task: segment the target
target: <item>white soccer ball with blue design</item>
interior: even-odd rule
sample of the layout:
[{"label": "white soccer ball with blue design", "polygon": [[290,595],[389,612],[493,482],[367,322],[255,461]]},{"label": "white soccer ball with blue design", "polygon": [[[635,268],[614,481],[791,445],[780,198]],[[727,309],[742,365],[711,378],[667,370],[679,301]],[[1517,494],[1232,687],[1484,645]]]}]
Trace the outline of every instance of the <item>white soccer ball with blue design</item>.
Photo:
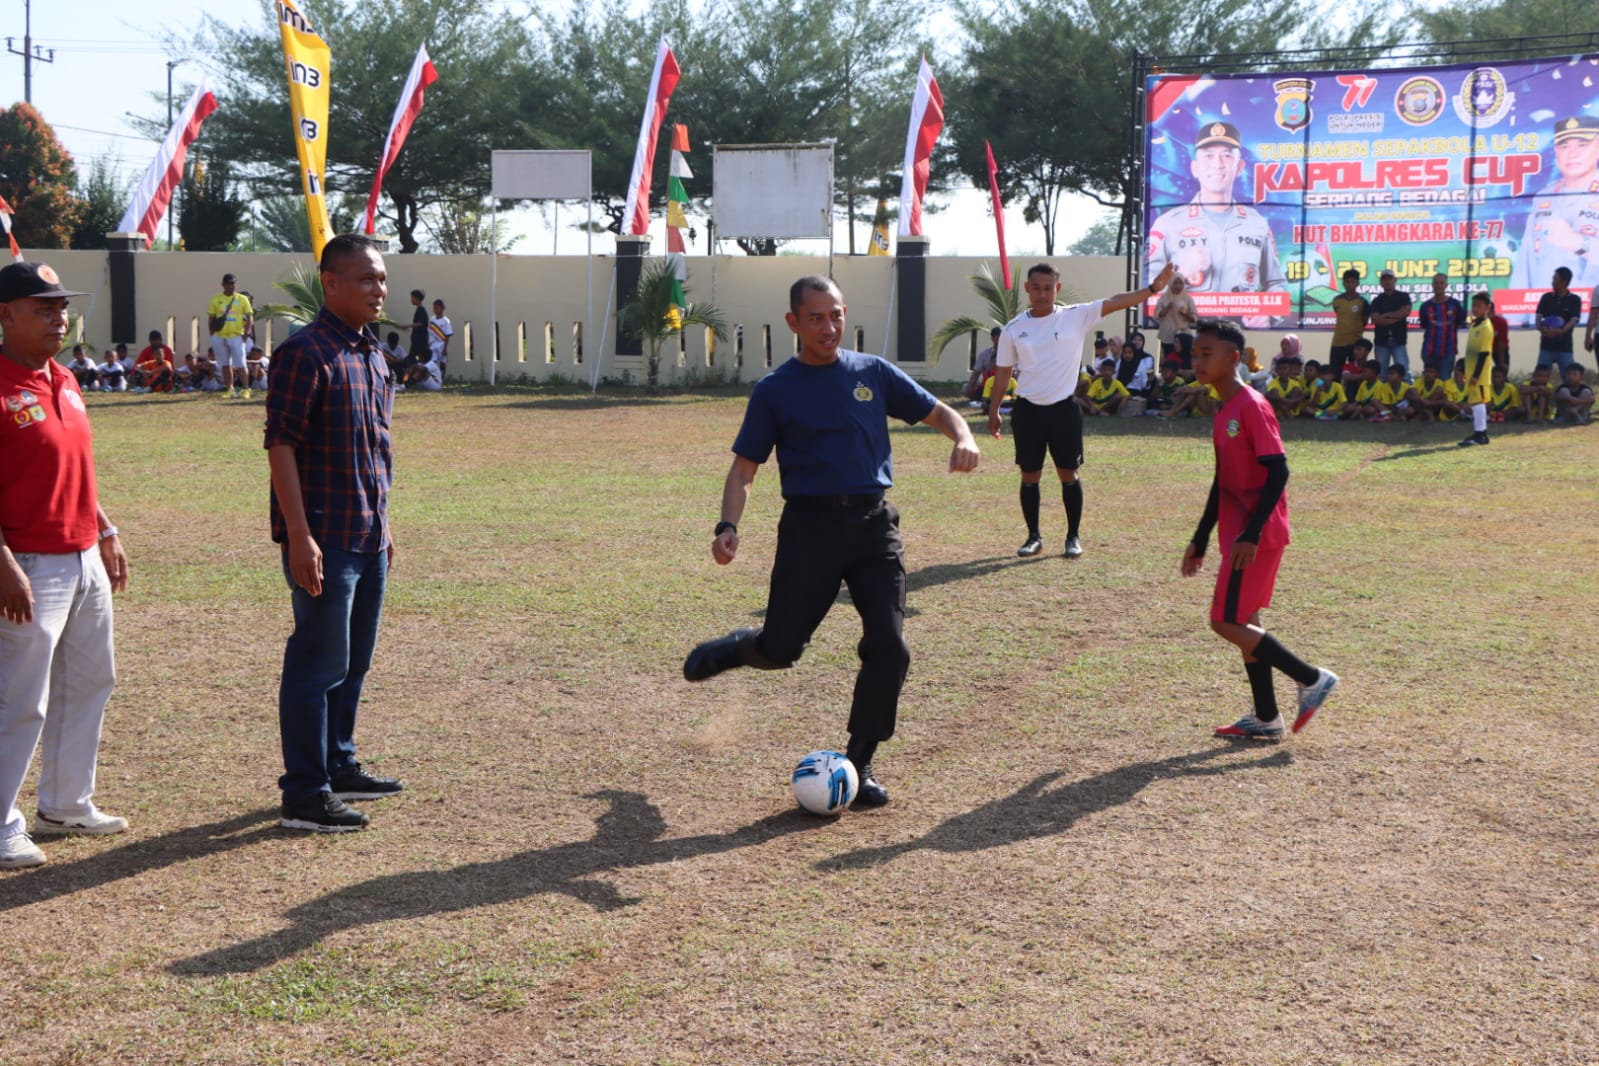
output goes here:
[{"label": "white soccer ball with blue design", "polygon": [[807,754],[796,767],[792,776],[792,785],[795,797],[801,808],[809,813],[820,816],[836,815],[848,807],[856,797],[859,785],[858,773],[852,763],[841,753],[828,750],[818,750]]}]

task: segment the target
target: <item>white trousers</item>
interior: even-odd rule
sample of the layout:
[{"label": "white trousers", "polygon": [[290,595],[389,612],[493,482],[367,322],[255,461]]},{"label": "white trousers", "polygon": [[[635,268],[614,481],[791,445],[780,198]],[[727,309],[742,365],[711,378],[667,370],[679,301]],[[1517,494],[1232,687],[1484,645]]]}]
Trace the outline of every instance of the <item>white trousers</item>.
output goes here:
[{"label": "white trousers", "polygon": [[17,561],[29,578],[35,602],[32,622],[20,626],[0,615],[0,809],[7,811],[0,839],[24,832],[27,824],[16,803],[35,748],[43,744],[37,808],[50,817],[81,815],[90,811],[104,711],[115,684],[112,596],[109,579],[97,548],[66,554],[16,553]]}]

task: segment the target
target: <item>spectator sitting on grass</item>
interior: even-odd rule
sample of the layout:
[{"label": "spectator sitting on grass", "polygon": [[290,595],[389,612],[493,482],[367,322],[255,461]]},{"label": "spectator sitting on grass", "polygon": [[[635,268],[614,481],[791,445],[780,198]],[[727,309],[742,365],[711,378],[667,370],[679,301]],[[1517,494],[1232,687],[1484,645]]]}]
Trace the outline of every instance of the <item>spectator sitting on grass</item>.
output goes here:
[{"label": "spectator sitting on grass", "polygon": [[1525,419],[1525,412],[1522,408],[1520,393],[1515,384],[1509,381],[1507,367],[1496,363],[1491,375],[1491,397],[1489,407],[1489,422],[1500,423]]},{"label": "spectator sitting on grass", "polygon": [[1412,400],[1419,414],[1420,420],[1429,421],[1434,419],[1451,420],[1458,412],[1458,406],[1450,408],[1443,381],[1439,380],[1435,364],[1426,364],[1421,379],[1412,385]]},{"label": "spectator sitting on grass", "polygon": [[1557,406],[1557,420],[1560,424],[1585,425],[1589,423],[1595,400],[1594,390],[1584,382],[1586,369],[1580,364],[1572,363],[1565,368],[1565,382],[1555,393],[1555,402]]},{"label": "spectator sitting on grass", "polygon": [[67,368],[74,376],[81,390],[88,390],[96,387],[99,375],[96,365],[89,356],[87,347],[81,343],[73,345],[73,359],[67,364]]},{"label": "spectator sitting on grass", "polygon": [[1170,409],[1175,401],[1178,391],[1185,387],[1185,382],[1181,375],[1183,365],[1180,359],[1176,357],[1163,361],[1159,378],[1152,388],[1147,414],[1155,415]]},{"label": "spectator sitting on grass", "polygon": [[1529,381],[1521,387],[1524,418],[1528,423],[1535,425],[1543,425],[1554,418],[1554,388],[1551,383],[1551,364],[1544,363],[1536,366]]},{"label": "spectator sitting on grass", "polygon": [[1440,421],[1452,421],[1462,414],[1470,412],[1469,391],[1466,380],[1466,361],[1462,358],[1455,361],[1450,379],[1442,383],[1445,397],[1445,402],[1437,413]]},{"label": "spectator sitting on grass", "polygon": [[1077,399],[1085,415],[1108,416],[1118,413],[1129,394],[1128,390],[1116,376],[1116,361],[1106,357],[1098,366],[1096,375],[1089,385],[1085,396]]},{"label": "spectator sitting on grass", "polygon": [[269,355],[261,348],[257,346],[251,348],[246,358],[249,387],[251,389],[257,388],[266,389],[270,362]]},{"label": "spectator sitting on grass", "polygon": [[[1132,396],[1147,399],[1150,394],[1156,375],[1154,358],[1130,342],[1123,345],[1119,359],[1115,363],[1115,377]],[[1142,337],[1141,333],[1133,336]]]},{"label": "spectator sitting on grass", "polygon": [[121,392],[127,389],[127,376],[124,368],[109,348],[104,355],[105,362],[98,368],[98,378],[101,391],[112,392]]},{"label": "spectator sitting on grass", "polygon": [[1347,394],[1352,395],[1366,378],[1365,364],[1374,358],[1372,342],[1364,337],[1354,343],[1354,356],[1344,366],[1342,382]]},{"label": "spectator sitting on grass", "polygon": [[1003,327],[995,326],[990,331],[990,345],[976,354],[971,374],[962,389],[963,395],[975,406],[982,406],[982,399],[985,395],[983,385],[993,376],[998,340],[1003,331]]},{"label": "spectator sitting on grass", "polygon": [[1355,418],[1374,419],[1382,412],[1377,396],[1377,391],[1382,384],[1379,379],[1380,365],[1376,358],[1365,360],[1363,367],[1363,376],[1360,383],[1356,388],[1352,401],[1355,406]]},{"label": "spectator sitting on grass", "polygon": [[141,360],[136,366],[136,379],[138,383],[138,391],[163,393],[172,391],[174,383],[174,369],[172,363],[165,357],[165,347],[147,347],[142,354]]},{"label": "spectator sitting on grass", "polygon": [[1341,382],[1337,381],[1335,368],[1331,364],[1318,367],[1318,376],[1305,408],[1316,420],[1330,421],[1349,416],[1352,408]]},{"label": "spectator sitting on grass", "polygon": [[1378,385],[1376,396],[1379,411],[1376,421],[1404,421],[1415,417],[1417,408],[1411,403],[1412,387],[1404,378],[1404,368],[1396,362],[1390,365],[1385,381]]},{"label": "spectator sitting on grass", "polygon": [[1284,351],[1274,359],[1274,375],[1265,386],[1265,396],[1280,422],[1286,421],[1297,414],[1305,398],[1301,375],[1301,361],[1297,351],[1290,353],[1287,349],[1287,343],[1290,338],[1284,337]]},{"label": "spectator sitting on grass", "polygon": [[[1011,379],[1007,384],[1006,395],[999,400],[1001,413],[1008,413],[1017,393],[1017,374],[1013,372]],[[983,384],[980,400],[978,402],[986,415],[993,400],[994,377],[991,373]]]}]

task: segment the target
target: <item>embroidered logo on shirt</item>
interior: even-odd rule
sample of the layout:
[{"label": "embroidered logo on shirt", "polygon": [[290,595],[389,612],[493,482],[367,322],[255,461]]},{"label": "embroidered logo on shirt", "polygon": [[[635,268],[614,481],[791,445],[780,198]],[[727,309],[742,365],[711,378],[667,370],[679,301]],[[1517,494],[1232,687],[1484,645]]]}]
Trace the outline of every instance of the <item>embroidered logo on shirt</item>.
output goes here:
[{"label": "embroidered logo on shirt", "polygon": [[38,403],[36,395],[28,390],[22,390],[19,394],[6,396],[4,400],[4,406],[13,423],[20,428],[26,428],[36,423],[43,423],[47,417],[46,411]]},{"label": "embroidered logo on shirt", "polygon": [[874,396],[872,391],[865,383],[858,380],[855,388],[853,394],[857,401],[864,402],[868,402],[872,400]]},{"label": "embroidered logo on shirt", "polygon": [[1225,430],[1229,438],[1235,438],[1241,430],[1241,424],[1237,418],[1228,420]]}]

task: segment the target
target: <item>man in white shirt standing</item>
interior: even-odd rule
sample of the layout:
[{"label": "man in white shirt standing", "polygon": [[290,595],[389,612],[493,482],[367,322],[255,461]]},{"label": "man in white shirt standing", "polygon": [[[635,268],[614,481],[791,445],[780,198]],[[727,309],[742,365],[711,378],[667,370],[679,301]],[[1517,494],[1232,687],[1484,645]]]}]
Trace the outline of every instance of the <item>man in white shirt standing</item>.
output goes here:
[{"label": "man in white shirt standing", "polygon": [[[1078,472],[1083,461],[1082,418],[1074,399],[1080,373],[1082,354],[1088,333],[1101,318],[1138,305],[1162,292],[1176,271],[1175,263],[1169,262],[1146,289],[1124,293],[1098,301],[1068,306],[1055,305],[1061,286],[1059,272],[1047,262],[1029,268],[1024,288],[1031,306],[1007,324],[999,340],[993,394],[1002,397],[1014,371],[1018,373],[1018,398],[1012,412],[1016,462],[1021,471],[1020,501],[1029,536],[1016,553],[1026,558],[1043,550],[1039,520],[1043,463],[1048,451],[1060,480],[1068,525],[1064,556],[1075,559],[1083,554],[1079,531],[1083,507],[1083,491]],[[995,439],[1001,435],[1002,417],[996,404],[990,412],[988,430]]]}]

